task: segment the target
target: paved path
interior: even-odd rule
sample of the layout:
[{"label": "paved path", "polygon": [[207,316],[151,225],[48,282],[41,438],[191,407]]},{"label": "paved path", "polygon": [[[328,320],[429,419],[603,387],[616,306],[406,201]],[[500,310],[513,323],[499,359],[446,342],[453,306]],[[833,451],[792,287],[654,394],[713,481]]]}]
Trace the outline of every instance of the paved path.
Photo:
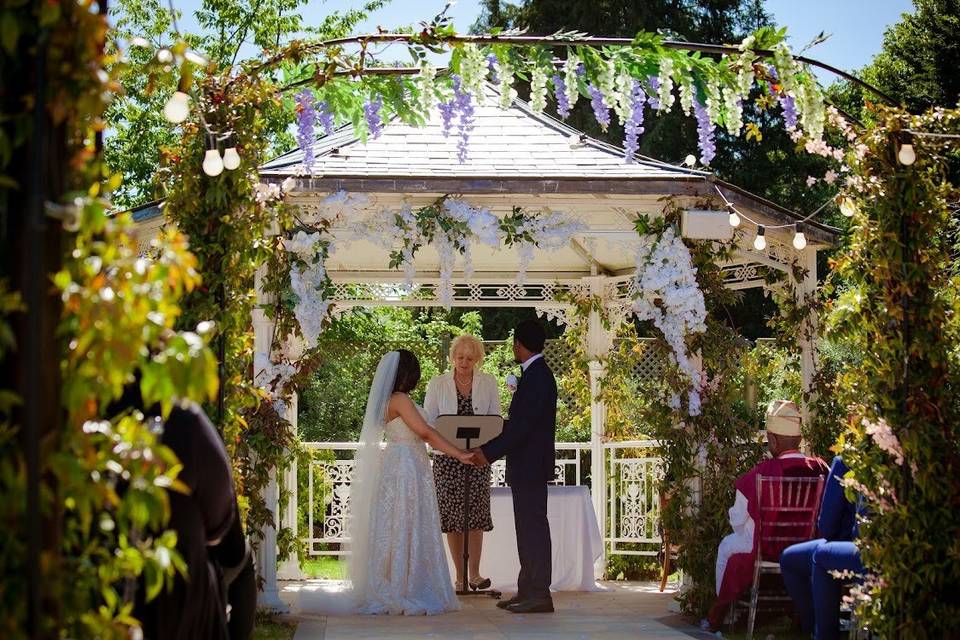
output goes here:
[{"label": "paved path", "polygon": [[677,615],[668,612],[667,608],[675,593],[669,591],[661,595],[653,583],[602,583],[611,590],[604,592],[566,592],[554,594],[556,613],[520,615],[508,613],[495,607],[495,600],[481,597],[461,597],[462,609],[458,612],[437,616],[368,616],[312,615],[299,606],[301,592],[316,590],[319,581],[307,581],[299,583],[286,583],[282,598],[291,605],[291,618],[299,623],[294,640],[362,640],[371,639],[394,640],[420,639],[455,640],[465,639],[478,640],[537,639],[547,640],[680,639],[712,637],[691,626]]}]

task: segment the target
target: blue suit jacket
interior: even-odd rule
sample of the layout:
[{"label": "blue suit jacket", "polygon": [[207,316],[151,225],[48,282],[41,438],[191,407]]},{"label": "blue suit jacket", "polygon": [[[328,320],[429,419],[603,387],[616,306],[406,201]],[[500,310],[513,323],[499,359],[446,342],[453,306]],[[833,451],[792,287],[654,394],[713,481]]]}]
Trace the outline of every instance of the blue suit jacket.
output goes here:
[{"label": "blue suit jacket", "polygon": [[833,461],[826,482],[817,524],[820,536],[829,541],[853,541],[857,535],[856,506],[847,499],[841,482],[844,476],[849,470],[839,455]]},{"label": "blue suit jacket", "polygon": [[554,479],[556,414],[557,406],[557,385],[553,374],[542,357],[530,364],[520,379],[509,408],[509,417],[501,434],[481,447],[485,457],[491,463],[506,455],[506,480],[511,485],[524,483],[535,484],[550,482]]}]

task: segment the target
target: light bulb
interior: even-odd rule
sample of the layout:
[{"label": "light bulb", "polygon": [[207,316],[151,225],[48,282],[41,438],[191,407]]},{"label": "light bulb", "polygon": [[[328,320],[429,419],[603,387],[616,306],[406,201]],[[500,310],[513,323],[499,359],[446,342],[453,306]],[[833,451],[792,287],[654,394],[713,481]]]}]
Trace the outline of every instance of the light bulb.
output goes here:
[{"label": "light bulb", "polygon": [[223,167],[228,170],[233,170],[239,167],[241,162],[241,159],[235,147],[229,147],[224,151],[223,158]]},{"label": "light bulb", "polygon": [[180,91],[175,91],[166,103],[163,110],[165,118],[170,122],[175,124],[183,122],[189,115],[189,104],[190,98],[188,94]]},{"label": "light bulb", "polygon": [[765,231],[764,227],[760,226],[757,230],[757,234],[754,240],[753,247],[758,251],[763,251],[766,247]]},{"label": "light bulb", "polygon": [[856,207],[855,202],[849,198],[845,198],[841,200],[839,208],[842,214],[847,217],[852,217],[856,212]]},{"label": "light bulb", "polygon": [[162,48],[157,51],[156,55],[157,61],[163,64],[168,64],[173,61],[173,54],[168,48]]},{"label": "light bulb", "polygon": [[696,162],[696,158],[693,154],[688,154],[685,159],[683,163],[685,165],[689,167],[695,166]]},{"label": "light bulb", "polygon": [[731,211],[729,215],[728,219],[730,226],[734,227],[738,227],[741,223],[741,219],[739,215],[735,211]]},{"label": "light bulb", "polygon": [[803,250],[807,245],[807,241],[803,232],[801,231],[797,231],[794,236],[792,244],[798,250]]},{"label": "light bulb", "polygon": [[899,162],[908,166],[913,164],[916,159],[916,154],[913,146],[910,142],[905,144],[901,145],[898,155]]},{"label": "light bulb", "polygon": [[209,176],[214,177],[219,175],[223,172],[224,164],[219,152],[217,149],[210,149],[206,151],[202,166],[203,172]]}]

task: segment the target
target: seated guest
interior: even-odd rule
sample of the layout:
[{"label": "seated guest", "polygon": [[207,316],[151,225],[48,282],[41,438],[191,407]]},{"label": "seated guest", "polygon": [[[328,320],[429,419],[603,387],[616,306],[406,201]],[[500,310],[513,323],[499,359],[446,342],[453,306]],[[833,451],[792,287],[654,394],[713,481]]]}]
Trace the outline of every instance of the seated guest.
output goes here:
[{"label": "seated guest", "polygon": [[839,639],[839,618],[841,580],[831,575],[833,571],[863,572],[859,551],[854,541],[857,536],[856,508],[846,497],[841,482],[848,469],[839,456],[833,461],[827,481],[818,520],[818,530],[822,538],[793,545],[783,551],[780,562],[784,582],[792,599],[804,632],[811,633],[816,640]]},{"label": "seated guest", "polygon": [[[162,425],[161,442],[175,453],[182,466],[178,479],[190,490],[188,494],[169,489],[170,517],[168,528],[177,533],[177,548],[187,567],[187,576],[176,575],[171,589],[165,589],[148,603],[142,588],[138,592],[133,615],[142,623],[142,633],[145,640],[192,638],[215,640],[245,640],[251,638],[256,604],[256,581],[250,552],[241,526],[229,457],[220,437],[201,407],[195,403],[179,402]],[[137,409],[150,417],[159,416],[159,407],[145,407],[140,391],[139,376],[125,387],[123,395],[107,412],[114,416]],[[228,603],[232,609],[228,620]]]},{"label": "seated guest", "polygon": [[769,449],[773,457],[758,464],[736,481],[735,503],[728,513],[733,533],[726,536],[719,545],[716,567],[716,587],[718,596],[706,620],[700,626],[711,631],[719,630],[730,607],[752,584],[754,565],[758,548],[759,497],[757,493],[757,476],[772,477],[813,477],[827,475],[827,465],[818,458],[805,456],[799,449],[801,442],[801,415],[795,403],[784,400],[776,400],[769,405],[766,417],[766,434]]}]

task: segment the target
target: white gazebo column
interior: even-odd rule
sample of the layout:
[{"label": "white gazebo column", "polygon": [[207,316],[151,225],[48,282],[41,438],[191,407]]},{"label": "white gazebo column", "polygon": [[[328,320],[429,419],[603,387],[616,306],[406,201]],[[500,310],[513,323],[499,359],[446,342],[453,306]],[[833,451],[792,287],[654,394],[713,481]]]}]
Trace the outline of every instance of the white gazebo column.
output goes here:
[{"label": "white gazebo column", "polygon": [[[809,425],[812,417],[810,407],[814,401],[812,394],[813,380],[817,366],[817,338],[818,324],[816,314],[812,309],[802,326],[799,337],[801,354],[801,372],[802,392],[804,396],[801,409],[804,424]],[[807,247],[800,254],[801,265],[805,270],[804,278],[796,284],[797,303],[802,305],[812,298],[817,289],[817,274],[816,249]]]},{"label": "white gazebo column", "polygon": [[[592,308],[589,314],[585,350],[589,360],[588,365],[591,399],[591,497],[601,534],[605,539],[614,533],[608,531],[607,502],[607,472],[604,448],[606,409],[604,402],[599,399],[601,381],[605,373],[605,365],[603,360],[612,347],[614,328],[604,326],[600,313]],[[598,296],[603,299],[606,280],[605,276],[592,276],[584,279],[590,284],[590,296]],[[602,556],[595,563],[595,572],[601,574],[605,569],[607,548],[604,543]]]},{"label": "white gazebo column", "polygon": [[[283,472],[283,485],[286,495],[286,501],[281,522],[282,527],[290,530],[295,540],[297,539],[298,529],[298,472],[296,456],[290,456],[290,460]],[[282,580],[301,580],[303,576],[300,568],[298,555],[295,551],[279,565],[278,578]],[[293,392],[287,402],[285,417],[290,424],[293,432],[297,434],[298,404],[298,395]]]},{"label": "white gazebo column", "polygon": [[[265,524],[262,532],[263,538],[256,555],[258,575],[263,579],[263,587],[258,596],[258,607],[284,613],[289,608],[280,600],[277,582],[277,563],[276,528]],[[273,332],[273,324],[262,308],[255,308],[252,313],[254,336],[254,381],[270,364],[270,355]],[[267,509],[272,515],[274,523],[278,523],[279,509],[279,490],[277,482],[277,468],[269,469],[269,479],[262,496]],[[262,267],[257,271],[256,282],[259,302],[264,302],[260,284],[266,268]]]}]

